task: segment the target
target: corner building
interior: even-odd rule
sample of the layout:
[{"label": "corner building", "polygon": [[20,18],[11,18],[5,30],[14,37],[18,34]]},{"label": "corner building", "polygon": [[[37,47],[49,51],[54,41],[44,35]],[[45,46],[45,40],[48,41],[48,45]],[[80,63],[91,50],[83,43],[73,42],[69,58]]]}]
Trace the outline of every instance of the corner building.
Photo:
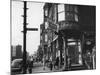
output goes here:
[{"label": "corner building", "polygon": [[[63,68],[62,67],[67,70],[70,70],[68,69],[74,66],[83,66],[83,54],[85,54],[85,52],[83,51],[87,50],[83,48],[85,48],[84,43],[84,42],[86,38],[83,38],[87,36],[87,37],[91,36],[93,37],[92,40],[95,41],[95,37],[94,32],[95,34],[95,20],[93,20],[94,19],[96,18],[93,16],[94,18],[92,19],[93,21],[93,23],[87,23],[85,19],[87,19],[86,15],[91,11],[90,10],[93,12],[95,8],[94,6],[93,10],[91,7],[87,6],[88,7],[84,6],[83,6],[67,4],[45,3],[44,8],[44,24],[46,33],[46,37],[45,41],[47,42],[46,45],[47,45],[46,48],[47,53],[46,53],[48,61],[51,57],[52,59],[53,64],[58,56],[59,58],[59,68]],[[91,28],[88,28],[87,31],[85,27],[91,27]],[[84,9],[84,12],[84,13],[80,10]],[[87,8],[89,11],[86,11],[85,9]],[[92,15],[96,14],[94,13],[96,12],[92,13],[91,14]],[[92,45],[95,46],[95,43]],[[94,26],[94,28],[92,28],[93,26]],[[92,39],[90,38],[89,38],[87,39]],[[58,34],[55,33],[57,32]]]}]

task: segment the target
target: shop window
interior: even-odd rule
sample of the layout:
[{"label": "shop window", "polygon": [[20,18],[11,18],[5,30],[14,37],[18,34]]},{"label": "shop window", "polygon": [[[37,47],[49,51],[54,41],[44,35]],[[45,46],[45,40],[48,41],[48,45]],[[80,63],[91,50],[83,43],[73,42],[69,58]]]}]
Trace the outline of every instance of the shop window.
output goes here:
[{"label": "shop window", "polygon": [[78,45],[79,49],[80,54],[81,52],[81,45],[79,44],[78,43],[79,47]]},{"label": "shop window", "polygon": [[79,64],[82,64],[82,57],[80,53],[79,56]]}]

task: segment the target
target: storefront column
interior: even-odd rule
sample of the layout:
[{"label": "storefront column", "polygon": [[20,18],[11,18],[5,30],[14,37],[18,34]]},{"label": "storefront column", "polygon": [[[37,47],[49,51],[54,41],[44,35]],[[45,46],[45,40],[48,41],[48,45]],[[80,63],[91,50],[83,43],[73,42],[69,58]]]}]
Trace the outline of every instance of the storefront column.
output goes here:
[{"label": "storefront column", "polygon": [[58,45],[58,50],[59,62],[59,68],[63,67],[61,65],[63,61],[62,60],[62,56],[63,44],[62,36],[57,36],[59,37],[57,41]]},{"label": "storefront column", "polygon": [[61,38],[63,38],[63,42],[64,54],[64,70],[65,70],[67,65],[66,62],[67,62],[66,57],[67,53],[66,55],[66,42],[64,37]]}]

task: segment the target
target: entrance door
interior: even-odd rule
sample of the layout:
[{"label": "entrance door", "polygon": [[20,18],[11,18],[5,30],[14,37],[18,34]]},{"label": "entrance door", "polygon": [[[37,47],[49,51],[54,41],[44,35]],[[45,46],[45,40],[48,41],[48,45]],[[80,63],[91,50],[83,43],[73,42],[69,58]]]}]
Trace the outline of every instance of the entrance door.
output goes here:
[{"label": "entrance door", "polygon": [[78,65],[82,64],[81,49],[81,47],[80,42],[76,43],[78,42],[70,42],[72,43],[68,43],[68,55],[71,61],[71,65]]}]

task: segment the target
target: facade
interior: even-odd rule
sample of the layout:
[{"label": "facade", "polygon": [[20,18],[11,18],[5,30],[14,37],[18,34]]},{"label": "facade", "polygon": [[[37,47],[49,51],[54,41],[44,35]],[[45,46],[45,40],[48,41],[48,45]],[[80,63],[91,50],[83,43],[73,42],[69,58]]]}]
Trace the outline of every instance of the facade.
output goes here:
[{"label": "facade", "polygon": [[[55,24],[57,21],[57,5],[55,4],[47,3],[46,5],[45,3],[44,10],[44,20],[45,28],[47,35],[47,47],[48,53],[47,51],[48,56],[47,54],[48,60],[56,61],[55,60],[57,56],[57,52],[58,48],[57,50],[57,43],[58,45],[57,41],[58,42],[57,38],[58,40],[58,35],[54,35],[56,34],[52,31],[55,30],[53,31],[57,31],[57,26],[52,23],[52,20]],[[47,19],[48,18],[50,19]],[[49,59],[50,58],[52,59]]]},{"label": "facade", "polygon": [[[50,60],[50,58],[52,58],[52,62],[54,65],[54,61],[55,63],[57,56],[59,59],[59,67],[65,67],[63,68],[67,70],[71,67],[76,66],[84,66],[84,60],[83,62],[84,55],[86,55],[87,49],[93,51],[91,50],[95,45],[95,34],[94,36],[95,30],[95,21],[94,23],[95,18],[93,15],[92,19],[93,23],[87,23],[86,19],[84,19],[88,17],[86,16],[90,14],[88,13],[93,11],[94,13],[90,13],[92,14],[90,16],[95,14],[94,9],[93,9],[88,6],[83,6],[67,4],[61,4],[45,3],[44,8],[44,29],[42,29],[46,32],[44,34],[45,38],[44,39],[46,43],[43,47],[44,47],[43,49],[45,53],[47,59]],[[91,40],[90,43],[91,41],[90,47],[88,44],[87,47],[91,48],[91,49],[86,48],[86,46],[85,44],[87,39],[87,41]],[[86,15],[80,10],[83,10],[83,8]],[[87,28],[86,30],[86,27],[91,27],[93,28]],[[84,9],[86,9],[87,7],[88,11]],[[94,26],[94,28],[92,27]]]},{"label": "facade", "polygon": [[47,54],[47,36],[46,38],[47,34],[45,28],[45,27],[44,23],[40,25],[40,47],[42,47],[42,49],[44,56]]}]

